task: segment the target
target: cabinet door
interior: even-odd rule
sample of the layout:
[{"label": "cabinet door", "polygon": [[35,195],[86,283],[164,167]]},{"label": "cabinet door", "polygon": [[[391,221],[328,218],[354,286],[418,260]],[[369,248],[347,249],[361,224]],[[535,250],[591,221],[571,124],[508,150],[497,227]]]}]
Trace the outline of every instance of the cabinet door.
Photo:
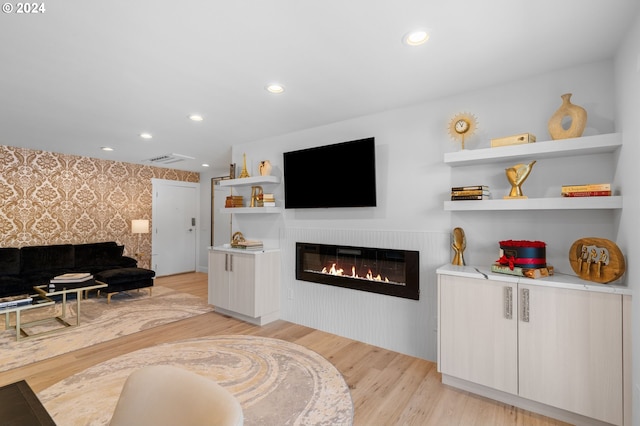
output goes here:
[{"label": "cabinet door", "polygon": [[517,394],[517,332],[516,285],[504,282],[443,275],[439,275],[439,366],[442,373],[510,393]]},{"label": "cabinet door", "polygon": [[520,284],[519,289],[520,296],[519,345],[520,358],[519,375],[519,392],[520,396],[614,424],[622,424],[622,358],[622,296],[618,295]]},{"label": "cabinet door", "polygon": [[208,281],[208,300],[209,304],[225,309],[229,309],[229,274],[228,269],[229,255],[226,253],[214,251],[210,251],[209,254]]},{"label": "cabinet door", "polygon": [[255,289],[256,283],[255,260],[255,256],[234,253],[229,255],[230,259],[229,270],[230,268],[229,293],[229,309],[235,312],[252,317],[256,317],[255,306]]}]

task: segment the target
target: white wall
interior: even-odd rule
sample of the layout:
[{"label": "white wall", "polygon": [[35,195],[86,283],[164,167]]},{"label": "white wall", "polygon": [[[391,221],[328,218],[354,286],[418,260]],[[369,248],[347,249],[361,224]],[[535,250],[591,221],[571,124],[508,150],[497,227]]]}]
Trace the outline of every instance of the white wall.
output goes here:
[{"label": "white wall", "polygon": [[[459,149],[447,134],[448,120],[459,111],[473,112],[479,119],[478,135],[465,143],[468,149],[488,147],[490,139],[525,132],[534,133],[540,141],[548,140],[547,121],[560,105],[560,94],[573,93],[573,102],[586,108],[589,114],[586,135],[614,132],[614,69],[611,60],[551,73],[406,108],[358,118],[237,146],[233,150],[232,157],[240,169],[246,152],[249,172],[255,176],[259,161],[269,159],[274,167],[273,174],[282,176],[282,153],[291,150],[373,136],[376,140],[376,155],[378,187],[378,208],[352,209],[287,210],[281,215],[236,215],[233,226],[248,238],[263,239],[267,245],[278,246],[283,242],[281,231],[305,229],[333,231],[340,228],[357,240],[368,230],[375,232],[422,233],[428,238],[450,232],[453,227],[462,225],[467,235],[466,263],[487,264],[496,259],[499,239],[541,239],[548,243],[551,264],[565,267],[568,249],[575,240],[586,235],[615,239],[616,232],[614,213],[600,212],[550,212],[531,214],[519,212],[453,213],[444,212],[442,206],[453,184],[477,184],[474,171],[453,171],[442,162],[444,152]],[[436,342],[431,320],[436,315],[434,301],[425,301],[424,323],[412,328],[413,339],[427,339],[419,348],[391,338],[394,321],[372,323],[367,331],[352,320],[357,317],[368,318],[373,308],[381,319],[412,317],[413,313],[401,302],[389,297],[367,301],[367,306],[351,306],[349,312],[329,310],[345,297],[342,289],[324,290],[319,300],[316,286],[296,281],[283,272],[282,318],[434,361]],[[562,172],[570,161],[549,160],[546,164],[539,162],[523,188],[532,198],[558,189],[565,178]],[[508,187],[503,168],[490,172],[487,178],[495,191],[494,196],[500,198]],[[440,248],[432,248],[420,255],[446,262],[451,258],[448,242],[442,241]],[[309,164],[309,179],[322,179],[322,174],[332,172],[330,164]],[[423,282],[422,277],[433,273],[433,267],[425,266],[421,278],[423,297],[434,297],[431,276]],[[283,205],[283,190],[281,186],[263,188],[265,192],[275,192],[278,204]],[[582,158],[588,170],[598,170],[598,158]],[[282,266],[291,265],[291,249],[284,247]],[[332,314],[332,320],[326,322],[318,312],[323,310]]]},{"label": "white wall", "polygon": [[[633,370],[632,374],[633,402],[633,425],[640,425],[640,355],[640,296],[640,266],[640,250],[637,245],[640,240],[640,228],[637,221],[640,216],[640,193],[637,186],[640,179],[639,161],[640,157],[640,124],[639,120],[640,112],[640,14],[634,26],[619,50],[615,64],[615,74],[617,102],[617,130],[623,133],[623,146],[621,153],[619,172],[619,179],[624,192],[624,206],[621,217],[617,241],[627,259],[627,283],[633,289],[632,304],[632,350]],[[627,376],[632,373],[624,372]]]}]

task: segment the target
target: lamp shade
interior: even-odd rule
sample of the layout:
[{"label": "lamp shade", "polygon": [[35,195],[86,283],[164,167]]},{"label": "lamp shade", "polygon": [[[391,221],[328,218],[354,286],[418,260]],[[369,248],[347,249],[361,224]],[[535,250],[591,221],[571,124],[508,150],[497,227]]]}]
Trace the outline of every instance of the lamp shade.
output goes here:
[{"label": "lamp shade", "polygon": [[131,229],[133,234],[149,233],[149,220],[144,219],[141,219],[137,220],[132,220],[132,224]]}]

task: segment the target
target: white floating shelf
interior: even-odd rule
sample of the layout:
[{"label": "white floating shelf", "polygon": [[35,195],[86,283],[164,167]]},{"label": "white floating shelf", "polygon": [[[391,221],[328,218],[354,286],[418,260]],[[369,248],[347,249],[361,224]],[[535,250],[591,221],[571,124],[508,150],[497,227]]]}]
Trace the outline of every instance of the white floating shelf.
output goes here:
[{"label": "white floating shelf", "polygon": [[244,186],[264,184],[277,184],[280,182],[280,178],[276,176],[256,176],[252,177],[223,180],[219,181],[219,186],[224,187],[240,186]]},{"label": "white floating shelf", "polygon": [[282,213],[282,207],[235,207],[233,208],[221,208],[220,211],[221,213],[234,214],[261,214]]},{"label": "white floating shelf", "polygon": [[449,211],[474,211],[507,210],[569,210],[592,209],[622,209],[622,196],[604,196],[602,197],[563,197],[541,198],[517,199],[474,200],[466,201],[444,201],[444,210]]},{"label": "white floating shelf", "polygon": [[527,159],[536,160],[540,159],[614,152],[622,146],[622,133],[612,133],[585,137],[538,142],[518,145],[451,152],[444,154],[444,163],[452,167],[497,163],[508,161]]}]

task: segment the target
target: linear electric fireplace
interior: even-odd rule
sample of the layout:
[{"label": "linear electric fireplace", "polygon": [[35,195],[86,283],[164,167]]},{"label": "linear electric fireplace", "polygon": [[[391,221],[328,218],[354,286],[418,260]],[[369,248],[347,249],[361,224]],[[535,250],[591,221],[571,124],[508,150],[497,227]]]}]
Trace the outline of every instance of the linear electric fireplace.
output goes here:
[{"label": "linear electric fireplace", "polygon": [[401,297],[415,300],[419,300],[419,251],[414,251],[344,246],[330,245],[296,242],[296,279],[306,281]]}]

